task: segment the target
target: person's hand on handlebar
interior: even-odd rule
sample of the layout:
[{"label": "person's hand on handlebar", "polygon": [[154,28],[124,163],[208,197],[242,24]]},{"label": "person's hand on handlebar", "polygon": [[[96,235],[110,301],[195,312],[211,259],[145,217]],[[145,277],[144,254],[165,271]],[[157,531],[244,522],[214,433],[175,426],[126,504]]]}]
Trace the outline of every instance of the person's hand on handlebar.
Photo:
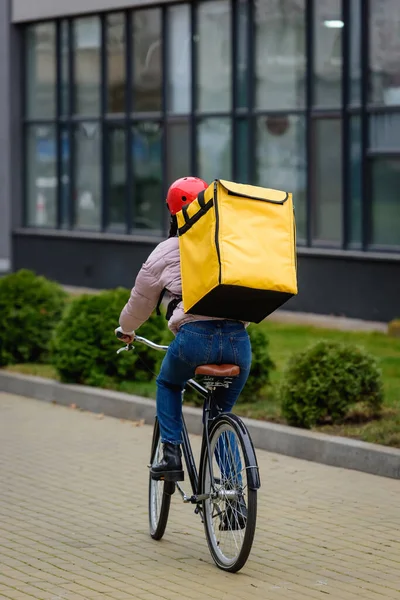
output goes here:
[{"label": "person's hand on handlebar", "polygon": [[134,341],[135,337],[135,333],[134,331],[128,332],[124,332],[120,326],[115,329],[115,335],[116,335],[118,339],[127,344],[131,344]]}]

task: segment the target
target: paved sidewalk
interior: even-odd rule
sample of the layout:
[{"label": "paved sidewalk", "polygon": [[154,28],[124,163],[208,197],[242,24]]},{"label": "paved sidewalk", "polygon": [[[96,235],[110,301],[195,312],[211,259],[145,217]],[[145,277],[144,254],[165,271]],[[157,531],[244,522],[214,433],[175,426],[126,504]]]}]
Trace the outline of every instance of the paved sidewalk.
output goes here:
[{"label": "paved sidewalk", "polygon": [[[199,518],[193,514],[193,507],[181,504],[175,494],[165,538],[159,543],[150,539],[147,527],[147,465],[151,435],[150,426],[136,427],[129,423],[0,393],[0,599],[104,599],[171,600],[181,598],[206,599],[279,599],[310,600],[327,597],[337,600],[400,598],[400,482],[258,451],[262,482],[259,498],[258,528],[252,554],[245,568],[237,575],[226,574],[217,569],[211,560]],[[194,446],[198,452],[199,438],[194,438]]]}]

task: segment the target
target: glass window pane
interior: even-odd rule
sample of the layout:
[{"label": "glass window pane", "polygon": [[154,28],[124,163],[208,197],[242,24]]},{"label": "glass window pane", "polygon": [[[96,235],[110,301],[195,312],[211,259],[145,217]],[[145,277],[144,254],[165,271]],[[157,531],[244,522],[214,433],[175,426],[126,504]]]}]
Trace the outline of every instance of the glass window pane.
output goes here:
[{"label": "glass window pane", "polygon": [[292,193],[296,214],[297,238],[305,238],[306,230],[305,218],[306,212],[306,158],[305,125],[303,117],[295,116],[263,116],[258,118],[257,125],[256,174],[256,184],[264,187],[284,190]]},{"label": "glass window pane", "polygon": [[228,118],[209,118],[200,120],[198,124],[197,136],[198,140],[198,160],[199,176],[209,183],[216,178],[227,179],[232,179],[231,162],[231,143],[232,133],[231,120]]},{"label": "glass window pane", "polygon": [[108,136],[109,160],[109,188],[107,196],[108,200],[108,224],[111,229],[123,232],[126,232],[126,206],[127,188],[126,165],[126,131],[122,128],[117,128],[109,131]]},{"label": "glass window pane", "polygon": [[60,26],[60,50],[61,54],[60,71],[60,76],[61,80],[60,84],[61,88],[60,103],[60,114],[64,116],[69,113],[69,95],[71,91],[70,89],[69,74],[69,25],[67,21],[63,19]]},{"label": "glass window pane", "polygon": [[74,56],[75,78],[74,94],[75,96],[75,113],[87,115],[95,115],[100,113],[100,57],[101,35],[100,20],[96,17],[83,18],[77,19],[73,22]]},{"label": "glass window pane", "polygon": [[27,225],[41,227],[55,227],[57,220],[57,175],[56,166],[57,160],[55,127],[44,125],[31,125],[27,130]]},{"label": "glass window pane", "polygon": [[162,34],[161,9],[147,9],[145,10],[136,10],[133,14],[133,60],[134,64],[133,71],[133,110],[136,112],[149,112],[162,110]]},{"label": "glass window pane", "polygon": [[50,118],[55,116],[56,108],[56,31],[54,23],[46,23],[27,27],[25,34],[26,36],[26,70],[25,74],[26,80],[26,112],[28,118]]},{"label": "glass window pane", "polygon": [[164,209],[162,182],[162,145],[163,133],[161,124],[154,122],[141,122],[132,127],[133,143],[132,151],[134,184],[133,210],[134,218],[134,229],[147,229],[160,236]]},{"label": "glass window pane", "polygon": [[350,123],[350,187],[350,237],[349,242],[354,246],[360,246],[362,239],[362,217],[361,213],[362,207],[362,173],[361,162],[362,158],[361,149],[361,120],[359,116],[352,116]]},{"label": "glass window pane", "polygon": [[305,0],[287,3],[268,0],[260,0],[256,5],[256,58],[255,62],[256,74],[256,107],[262,109],[291,109],[304,107],[305,102],[305,68],[306,64],[305,49]]},{"label": "glass window pane", "polygon": [[342,39],[343,25],[341,10],[341,0],[331,0],[328,2],[314,2],[314,45],[314,103],[320,107],[335,107],[341,105],[342,71]]},{"label": "glass window pane", "polygon": [[349,94],[350,98],[350,103],[358,105],[361,103],[361,56],[360,52],[361,48],[361,0],[350,0],[350,18],[351,22],[350,35],[350,54],[349,58],[350,64],[350,90]]},{"label": "glass window pane", "polygon": [[400,151],[400,111],[396,113],[380,114],[370,115],[369,119],[370,148],[379,151]]},{"label": "glass window pane", "polygon": [[385,158],[373,159],[372,166],[372,243],[385,246],[394,245],[400,246],[400,198],[399,194],[400,184],[400,158],[387,159]]},{"label": "glass window pane", "polygon": [[314,146],[313,150],[314,196],[314,229],[313,236],[316,241],[327,242],[340,242],[342,237],[342,127],[340,118],[314,121]]},{"label": "glass window pane", "polygon": [[106,19],[107,59],[107,108],[108,112],[117,113],[121,113],[125,112],[125,86],[126,82],[125,55],[125,19],[123,13],[109,14]]},{"label": "glass window pane", "polygon": [[62,228],[69,228],[70,208],[71,199],[70,164],[71,159],[70,150],[70,141],[69,130],[65,127],[61,127],[60,137],[61,149],[61,170],[60,193],[60,206],[61,210],[60,221]]},{"label": "glass window pane", "polygon": [[169,186],[172,182],[181,177],[187,176],[191,174],[191,167],[190,130],[188,121],[183,121],[168,124],[167,137],[167,185]]},{"label": "glass window pane", "polygon": [[79,228],[100,230],[101,212],[101,144],[100,125],[97,123],[81,123],[75,127],[75,162],[74,166],[75,182],[74,198],[76,203],[75,208],[75,226]]},{"label": "glass window pane", "polygon": [[229,0],[215,0],[211,2],[202,2],[198,7],[198,39],[197,55],[198,79],[197,100],[199,111],[225,111],[231,109],[232,86],[231,81],[232,64],[231,49],[231,10]]},{"label": "glass window pane", "polygon": [[168,78],[167,105],[168,111],[177,114],[185,114],[190,112],[191,108],[191,23],[190,6],[186,4],[169,7],[167,14],[168,38]]},{"label": "glass window pane", "polygon": [[395,0],[382,0],[378,2],[370,2],[370,101],[377,104],[394,105],[400,105],[400,3]]},{"label": "glass window pane", "polygon": [[248,136],[249,132],[249,125],[248,121],[244,119],[240,119],[235,122],[237,143],[236,142],[235,179],[242,183],[251,183],[249,180],[250,177],[249,172],[249,154],[246,150],[249,145],[249,140]]},{"label": "glass window pane", "polygon": [[248,71],[249,67],[248,54],[248,29],[249,15],[248,0],[238,0],[237,5],[237,20],[236,43],[237,60],[236,69],[236,98],[237,106],[241,108],[248,106]]}]

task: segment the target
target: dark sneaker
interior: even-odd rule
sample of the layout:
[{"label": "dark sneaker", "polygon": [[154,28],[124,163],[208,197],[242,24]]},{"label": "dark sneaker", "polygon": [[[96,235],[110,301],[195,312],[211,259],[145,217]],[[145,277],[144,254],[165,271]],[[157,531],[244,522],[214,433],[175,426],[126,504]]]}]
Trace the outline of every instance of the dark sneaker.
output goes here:
[{"label": "dark sneaker", "polygon": [[151,467],[150,473],[152,478],[156,480],[162,480],[175,482],[184,480],[184,474],[182,466],[181,453],[180,445],[178,445],[167,443],[163,443],[163,459]]}]

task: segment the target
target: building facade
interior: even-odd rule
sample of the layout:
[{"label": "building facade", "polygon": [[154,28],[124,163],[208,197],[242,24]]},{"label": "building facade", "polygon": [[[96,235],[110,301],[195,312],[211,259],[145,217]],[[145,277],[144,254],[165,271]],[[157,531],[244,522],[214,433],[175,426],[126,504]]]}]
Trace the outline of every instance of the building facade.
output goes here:
[{"label": "building facade", "polygon": [[112,0],[8,0],[2,3],[0,18],[0,258],[11,257],[13,270],[26,266],[67,284],[93,287],[130,286],[145,257],[166,234],[168,221],[164,197],[170,183],[179,176],[192,173],[207,180],[221,178],[292,191],[295,203],[299,260],[299,296],[286,305],[290,309],[386,321],[400,314],[400,0],[214,0],[170,2]]}]

